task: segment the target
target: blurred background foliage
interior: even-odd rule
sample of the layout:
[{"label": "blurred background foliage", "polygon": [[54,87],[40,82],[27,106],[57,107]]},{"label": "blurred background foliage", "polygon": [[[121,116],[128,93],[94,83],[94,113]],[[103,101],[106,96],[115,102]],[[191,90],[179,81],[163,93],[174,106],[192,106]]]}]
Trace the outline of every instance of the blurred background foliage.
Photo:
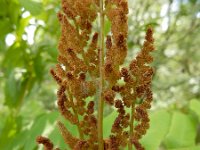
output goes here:
[{"label": "blurred background foliage", "polygon": [[[47,135],[54,141],[55,145],[59,145],[62,148],[66,147],[55,125],[56,120],[63,120],[58,113],[55,103],[56,97],[56,85],[49,74],[49,69],[55,65],[57,57],[57,43],[59,39],[60,31],[60,27],[56,15],[60,8],[60,1],[50,0],[0,0],[0,119],[0,149],[5,150],[31,150],[38,149],[35,142],[35,137],[40,134]],[[144,40],[145,28],[150,25],[155,29],[156,49],[154,53],[155,61],[153,64],[156,73],[153,80],[154,101],[151,113],[151,127],[147,134],[142,140],[146,150],[200,150],[200,53],[200,0],[130,0],[129,23],[129,37],[128,41],[129,49],[127,63],[134,58],[135,54],[139,51]],[[105,137],[109,135],[110,127],[116,114],[106,110],[104,123]],[[68,128],[76,135],[76,128],[65,122]],[[108,32],[110,25],[107,21],[105,32]]]}]

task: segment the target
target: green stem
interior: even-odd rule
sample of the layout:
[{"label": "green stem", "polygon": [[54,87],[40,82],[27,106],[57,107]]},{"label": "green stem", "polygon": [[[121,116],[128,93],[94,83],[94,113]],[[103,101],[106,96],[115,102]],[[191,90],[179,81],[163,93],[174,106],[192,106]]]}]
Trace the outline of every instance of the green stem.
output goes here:
[{"label": "green stem", "polygon": [[128,146],[128,150],[132,150],[132,144],[131,140],[133,135],[134,125],[134,120],[135,106],[135,100],[134,98],[131,108],[131,116],[130,125],[130,129],[129,133],[130,131],[129,136],[130,134],[129,138],[130,137]]},{"label": "green stem", "polygon": [[98,109],[98,150],[102,150],[104,149],[103,134],[103,114],[104,102],[102,94],[104,85],[103,73],[104,57],[104,14],[103,10],[104,0],[100,0],[100,44],[99,61],[99,69],[100,73],[99,84],[99,92]]}]

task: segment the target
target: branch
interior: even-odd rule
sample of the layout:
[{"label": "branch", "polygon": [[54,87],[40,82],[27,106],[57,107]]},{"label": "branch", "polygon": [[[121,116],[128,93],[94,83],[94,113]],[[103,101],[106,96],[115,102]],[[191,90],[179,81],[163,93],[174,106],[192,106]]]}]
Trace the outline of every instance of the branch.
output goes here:
[{"label": "branch", "polygon": [[103,113],[104,103],[102,94],[103,90],[104,83],[103,74],[104,57],[104,14],[103,9],[104,1],[102,0],[100,0],[100,44],[99,61],[100,61],[99,64],[100,77],[99,82],[99,92],[98,109],[98,148],[99,150],[103,150],[104,149],[103,136]]}]

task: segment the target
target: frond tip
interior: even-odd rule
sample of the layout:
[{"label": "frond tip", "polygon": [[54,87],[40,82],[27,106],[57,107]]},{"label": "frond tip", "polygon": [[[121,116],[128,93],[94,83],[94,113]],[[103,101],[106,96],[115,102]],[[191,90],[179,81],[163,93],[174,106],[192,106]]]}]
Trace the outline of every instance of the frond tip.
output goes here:
[{"label": "frond tip", "polygon": [[61,133],[61,135],[62,135],[65,142],[67,144],[73,149],[77,143],[78,143],[79,139],[74,137],[73,136],[67,129],[64,124],[59,121],[58,120],[57,125]]},{"label": "frond tip", "polygon": [[36,142],[39,144],[43,144],[44,146],[44,150],[53,150],[54,145],[53,144],[48,138],[42,136],[38,136],[36,139]]}]

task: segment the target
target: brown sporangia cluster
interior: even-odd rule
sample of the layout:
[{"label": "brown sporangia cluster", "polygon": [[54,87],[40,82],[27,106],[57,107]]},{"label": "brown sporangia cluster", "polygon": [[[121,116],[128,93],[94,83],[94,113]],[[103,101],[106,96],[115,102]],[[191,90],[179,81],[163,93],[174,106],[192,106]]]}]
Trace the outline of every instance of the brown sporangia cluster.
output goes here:
[{"label": "brown sporangia cluster", "polygon": [[[54,145],[53,144],[48,138],[40,136],[38,136],[36,140],[37,142],[37,143],[45,145],[44,146],[44,150],[53,150]],[[59,148],[55,148],[54,150],[61,150]]]},{"label": "brown sporangia cluster", "polygon": [[[145,40],[141,50],[127,67],[122,67],[126,58],[128,49],[127,45],[128,27],[128,4],[127,0],[105,0],[103,13],[100,9],[100,2],[103,0],[62,0],[62,10],[57,14],[61,25],[61,35],[58,46],[59,52],[58,59],[58,63],[55,68],[49,71],[59,86],[57,93],[57,105],[61,115],[72,124],[76,126],[80,137],[75,137],[67,128],[63,123],[59,122],[57,124],[65,142],[71,150],[93,150],[98,149],[99,145],[98,140],[98,126],[97,109],[98,103],[97,98],[99,87],[100,74],[101,72],[104,82],[101,93],[103,97],[104,107],[114,108],[117,114],[112,126],[109,137],[103,140],[104,144],[104,150],[119,150],[127,147],[131,150],[133,146],[138,150],[145,150],[139,141],[146,133],[150,123],[148,111],[151,107],[151,103],[153,98],[151,88],[151,83],[154,70],[149,64],[153,61],[153,57],[149,54],[154,50],[153,41],[153,30],[149,27],[147,30]],[[101,32],[94,25],[97,21],[100,13],[111,22],[111,32],[105,36],[105,54],[103,57],[103,66],[100,66],[100,44],[99,40]],[[44,145],[45,150],[54,150],[53,143],[46,137],[38,136],[37,143]]]}]

